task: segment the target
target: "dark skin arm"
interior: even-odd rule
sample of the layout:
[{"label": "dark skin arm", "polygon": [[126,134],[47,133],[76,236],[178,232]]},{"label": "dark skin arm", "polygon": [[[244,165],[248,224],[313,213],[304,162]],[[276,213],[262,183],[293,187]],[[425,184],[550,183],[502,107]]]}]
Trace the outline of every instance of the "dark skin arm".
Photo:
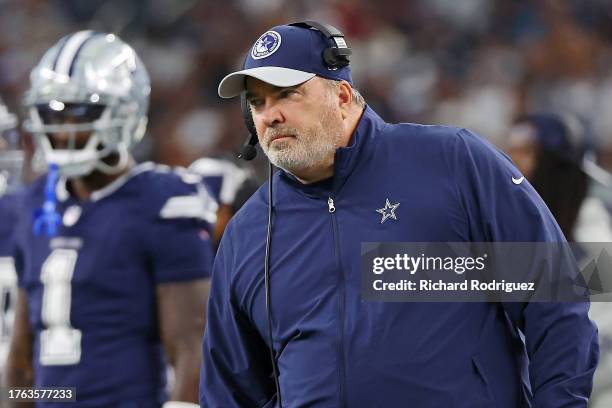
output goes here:
[{"label": "dark skin arm", "polygon": [[157,288],[157,294],[158,314],[160,322],[160,334],[169,362],[174,367],[175,380],[170,399],[172,401],[181,401],[197,403],[199,395],[199,378],[201,359],[201,350],[202,338],[206,321],[206,308],[210,286],[210,279],[201,279],[184,282],[159,284]]},{"label": "dark skin arm", "polygon": [[233,215],[232,209],[229,205],[220,203],[217,212],[217,220],[213,233],[213,238],[216,249],[219,246],[223,233],[229,221]]},{"label": "dark skin arm", "polygon": [[[32,352],[33,342],[31,329],[29,324],[28,311],[27,294],[23,288],[19,288],[17,297],[15,315],[13,335],[11,341],[9,353],[6,364],[7,388],[24,387],[32,387],[34,378],[32,363]],[[33,403],[14,403],[13,407],[33,407]]]}]

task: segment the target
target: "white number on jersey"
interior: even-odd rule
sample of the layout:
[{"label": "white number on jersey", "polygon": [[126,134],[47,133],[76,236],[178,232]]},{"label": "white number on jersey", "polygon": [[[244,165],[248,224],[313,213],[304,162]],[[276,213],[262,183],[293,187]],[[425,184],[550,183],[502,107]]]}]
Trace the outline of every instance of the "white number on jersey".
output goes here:
[{"label": "white number on jersey", "polygon": [[71,327],[70,319],[71,301],[71,282],[78,254],[76,250],[70,249],[55,249],[46,260],[43,265],[40,279],[44,286],[42,309],[42,319],[46,329],[41,332],[40,341],[40,364],[45,365],[71,365],[76,364],[80,361],[81,353],[81,331]]},{"label": "white number on jersey", "polygon": [[14,265],[14,260],[10,257],[0,257],[0,369],[2,369],[7,356],[14,319],[16,295],[17,277]]}]

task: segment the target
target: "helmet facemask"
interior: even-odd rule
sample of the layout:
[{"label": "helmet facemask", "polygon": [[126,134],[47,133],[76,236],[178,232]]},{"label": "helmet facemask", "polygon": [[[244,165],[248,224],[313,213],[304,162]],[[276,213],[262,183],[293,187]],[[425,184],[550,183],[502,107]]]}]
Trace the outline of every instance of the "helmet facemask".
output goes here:
[{"label": "helmet facemask", "polygon": [[[54,100],[47,104],[41,104],[30,107],[30,120],[25,123],[26,129],[32,133],[46,162],[58,165],[61,175],[70,178],[86,176],[96,170],[109,174],[115,174],[125,168],[129,159],[128,147],[129,143],[126,138],[131,137],[131,131],[134,127],[131,123],[133,115],[122,115],[115,110],[121,109],[120,105],[109,105],[74,103],[64,103]],[[110,164],[108,158],[115,153],[118,158]]]}]

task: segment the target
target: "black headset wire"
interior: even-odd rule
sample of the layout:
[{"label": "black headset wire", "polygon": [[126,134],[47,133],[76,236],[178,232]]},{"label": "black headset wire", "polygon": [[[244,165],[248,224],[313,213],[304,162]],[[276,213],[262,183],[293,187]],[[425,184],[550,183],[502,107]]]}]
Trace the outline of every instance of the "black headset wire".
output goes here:
[{"label": "black headset wire", "polygon": [[271,247],[272,227],[273,207],[272,203],[273,197],[273,164],[269,161],[268,176],[268,219],[264,266],[264,278],[266,305],[267,321],[269,352],[272,366],[277,397],[278,407],[282,408],[282,403],[280,386],[279,381],[279,372],[274,349],[272,329],[271,299],[270,280],[270,261]]},{"label": "black headset wire", "polygon": [[[270,279],[270,264],[273,210],[273,179],[274,165],[269,161],[268,184],[268,219],[264,266],[264,279],[266,306],[268,346],[273,373],[277,399],[277,407],[282,408],[282,401],[279,380],[279,371],[276,358],[273,341]],[[351,48],[346,45],[343,34],[333,26],[313,21],[305,21],[289,24],[309,28],[314,28],[322,32],[329,41],[334,41],[332,47],[326,49],[323,57],[328,66],[335,69],[349,64],[349,58],[351,54]],[[245,124],[250,134],[249,139],[237,156],[247,161],[253,160],[257,153],[255,146],[258,142],[257,133],[252,118],[252,114],[244,91],[241,95],[241,107]],[[338,43],[337,37],[341,38],[342,42]]]}]

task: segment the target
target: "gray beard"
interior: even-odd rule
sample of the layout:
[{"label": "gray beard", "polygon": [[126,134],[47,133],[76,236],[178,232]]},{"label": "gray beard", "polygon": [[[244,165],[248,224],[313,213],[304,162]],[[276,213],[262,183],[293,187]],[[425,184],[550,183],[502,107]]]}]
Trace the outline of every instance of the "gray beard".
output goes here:
[{"label": "gray beard", "polygon": [[267,148],[261,147],[272,164],[290,173],[299,177],[299,173],[317,166],[323,166],[333,163],[335,152],[342,137],[342,129],[338,122],[332,117],[329,111],[325,111],[321,119],[320,125],[300,133],[295,128],[283,128],[275,129],[269,132],[267,139],[277,134],[292,134],[298,136],[292,141],[281,141],[275,142],[273,147]]}]

